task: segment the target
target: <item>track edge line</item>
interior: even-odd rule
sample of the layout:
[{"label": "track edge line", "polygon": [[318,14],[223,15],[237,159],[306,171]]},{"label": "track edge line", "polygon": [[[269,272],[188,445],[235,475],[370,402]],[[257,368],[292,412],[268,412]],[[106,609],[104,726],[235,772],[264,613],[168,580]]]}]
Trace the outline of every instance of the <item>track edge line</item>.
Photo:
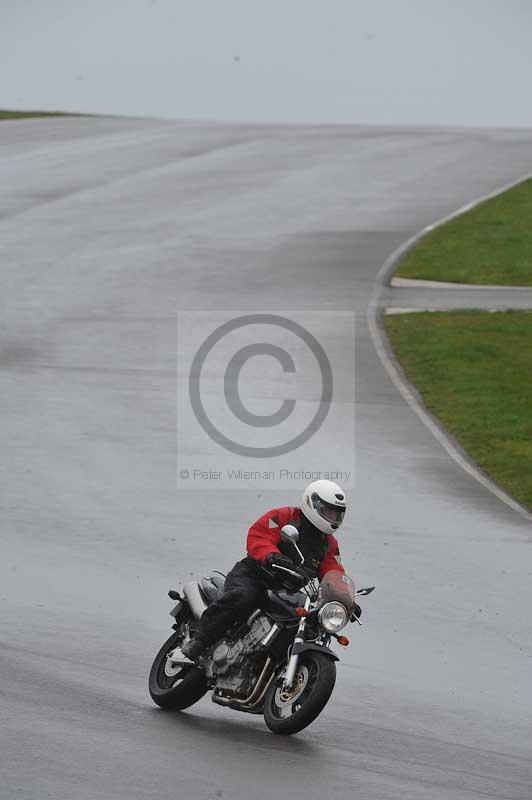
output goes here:
[{"label": "track edge line", "polygon": [[367,313],[368,328],[377,354],[389,377],[407,404],[446,451],[463,470],[506,505],[532,523],[532,514],[494,481],[488,477],[437,419],[426,408],[417,389],[407,378],[391,347],[383,323],[383,310],[379,305],[380,296],[385,288],[389,286],[389,280],[403,256],[410,250],[427,234],[479,205],[532,178],[532,171],[506,184],[499,188],[463,205],[457,209],[423,228],[404,242],[389,255],[377,273]]}]

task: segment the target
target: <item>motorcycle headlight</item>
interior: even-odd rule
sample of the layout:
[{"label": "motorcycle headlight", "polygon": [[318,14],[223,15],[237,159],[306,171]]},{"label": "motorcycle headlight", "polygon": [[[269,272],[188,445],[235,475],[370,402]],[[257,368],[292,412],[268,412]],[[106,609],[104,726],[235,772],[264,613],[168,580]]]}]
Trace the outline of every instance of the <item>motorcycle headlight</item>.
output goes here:
[{"label": "motorcycle headlight", "polygon": [[347,611],[344,605],[338,602],[328,602],[320,610],[318,618],[320,623],[325,630],[330,633],[336,633],[346,626],[348,619]]}]

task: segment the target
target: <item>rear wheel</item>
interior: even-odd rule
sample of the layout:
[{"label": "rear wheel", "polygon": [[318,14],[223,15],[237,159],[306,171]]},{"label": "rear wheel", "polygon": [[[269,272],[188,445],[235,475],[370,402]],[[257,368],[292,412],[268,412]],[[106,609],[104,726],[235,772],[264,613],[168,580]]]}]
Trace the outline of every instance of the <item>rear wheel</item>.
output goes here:
[{"label": "rear wheel", "polygon": [[[173,665],[167,655],[182,643],[188,622],[183,613],[181,618],[177,617],[176,622],[181,626],[162,646],[155,658],[150,671],[149,680],[149,693],[155,703],[162,708],[173,710],[182,710],[191,706],[204,696],[208,688],[206,678],[203,670],[194,666]],[[188,608],[186,613],[188,617]]]},{"label": "rear wheel", "polygon": [[283,689],[283,672],[279,675],[269,688],[265,698],[264,719],[269,729],[278,734],[287,735],[299,732],[310,724],[320,713],[328,702],[334,687],[336,678],[336,669],[334,661],[321,653],[313,651],[306,651],[300,657],[294,685],[290,690]]}]

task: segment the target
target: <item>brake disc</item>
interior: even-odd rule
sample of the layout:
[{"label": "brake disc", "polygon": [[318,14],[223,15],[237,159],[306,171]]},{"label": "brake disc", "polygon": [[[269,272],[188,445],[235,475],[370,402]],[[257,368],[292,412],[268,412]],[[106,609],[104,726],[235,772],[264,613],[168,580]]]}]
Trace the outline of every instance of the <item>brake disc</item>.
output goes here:
[{"label": "brake disc", "polygon": [[295,683],[293,687],[289,689],[281,687],[278,688],[275,693],[275,703],[280,708],[284,708],[290,706],[300,697],[308,683],[309,673],[308,668],[304,665],[302,665],[296,674]]}]

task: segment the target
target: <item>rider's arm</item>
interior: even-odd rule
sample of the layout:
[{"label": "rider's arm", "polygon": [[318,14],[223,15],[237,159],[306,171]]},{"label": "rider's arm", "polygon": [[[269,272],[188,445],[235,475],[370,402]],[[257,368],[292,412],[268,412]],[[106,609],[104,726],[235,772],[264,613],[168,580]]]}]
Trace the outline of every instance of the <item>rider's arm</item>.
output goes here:
[{"label": "rider's arm", "polygon": [[279,545],[281,541],[280,528],[290,520],[293,509],[287,508],[274,509],[267,512],[256,521],[249,529],[247,539],[247,554],[253,559],[259,561],[264,561],[271,553],[280,554]]},{"label": "rider's arm", "polygon": [[339,548],[337,540],[333,535],[329,535],[329,544],[327,552],[324,558],[321,562],[319,570],[319,577],[321,580],[327,572],[333,570],[345,573],[345,571],[341,563]]}]

